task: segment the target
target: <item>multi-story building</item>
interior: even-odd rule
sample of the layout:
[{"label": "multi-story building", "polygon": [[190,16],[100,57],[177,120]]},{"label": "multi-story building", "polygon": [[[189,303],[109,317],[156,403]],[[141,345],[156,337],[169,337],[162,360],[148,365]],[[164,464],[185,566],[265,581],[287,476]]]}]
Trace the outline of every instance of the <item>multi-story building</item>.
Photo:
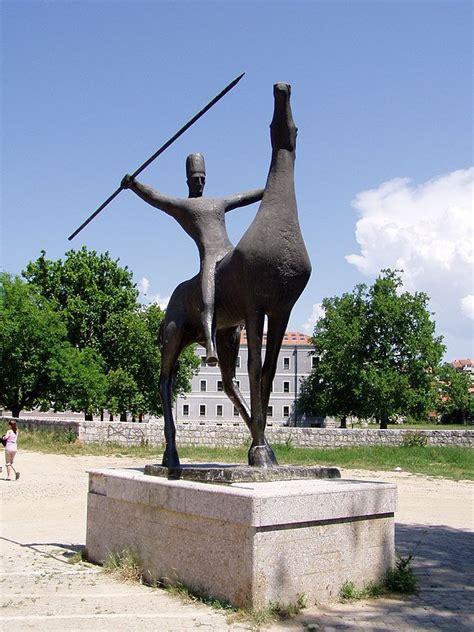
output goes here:
[{"label": "multi-story building", "polygon": [[[295,405],[299,392],[301,379],[307,376],[310,372],[315,360],[311,353],[313,349],[308,336],[297,332],[287,332],[282,343],[267,413],[267,420],[296,426],[298,421],[295,410]],[[209,367],[205,361],[205,348],[197,347],[196,353],[201,359],[201,366],[198,374],[193,377],[191,392],[177,398],[175,412],[176,420],[187,421],[235,422],[242,418],[224,392],[219,367]],[[242,394],[248,403],[250,402],[249,380],[247,373],[248,348],[245,329],[241,334],[241,344],[236,369],[236,379]],[[262,355],[265,351],[266,335],[264,335]]]}]

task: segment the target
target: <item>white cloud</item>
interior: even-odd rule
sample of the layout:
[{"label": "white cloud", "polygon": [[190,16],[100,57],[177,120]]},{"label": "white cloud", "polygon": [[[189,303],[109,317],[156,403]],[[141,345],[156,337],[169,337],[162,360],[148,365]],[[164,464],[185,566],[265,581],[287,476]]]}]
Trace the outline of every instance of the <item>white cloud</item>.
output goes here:
[{"label": "white cloud", "polygon": [[455,171],[438,177],[416,186],[408,178],[397,178],[381,184],[378,188],[358,193],[351,204],[359,213],[360,217],[356,225],[356,238],[360,248],[360,254],[347,255],[346,260],[357,267],[360,272],[367,275],[378,274],[382,268],[396,268],[404,270],[403,278],[405,288],[411,291],[425,291],[431,298],[431,306],[436,313],[439,333],[459,335],[467,342],[471,336],[467,329],[467,317],[472,317],[472,301],[473,287],[472,266],[474,261],[473,244],[473,200],[474,168]]},{"label": "white cloud", "polygon": [[141,294],[145,296],[147,296],[149,288],[150,283],[148,279],[146,277],[142,277],[138,283],[138,288]]},{"label": "white cloud", "polygon": [[469,319],[474,320],[474,295],[467,295],[461,299],[461,310]]},{"label": "white cloud", "polygon": [[167,309],[166,308],[170,299],[170,296],[163,297],[159,294],[156,294],[150,297],[150,301],[155,304],[156,304],[163,309]]},{"label": "white cloud", "polygon": [[137,285],[140,292],[143,297],[146,298],[148,303],[156,304],[165,310],[170,299],[170,296],[162,297],[159,293],[155,294],[149,294],[150,282],[148,278],[142,277]]},{"label": "white cloud", "polygon": [[324,316],[324,309],[321,303],[317,303],[313,305],[312,313],[306,322],[302,326],[303,332],[312,336],[316,322],[318,321],[320,317]]}]

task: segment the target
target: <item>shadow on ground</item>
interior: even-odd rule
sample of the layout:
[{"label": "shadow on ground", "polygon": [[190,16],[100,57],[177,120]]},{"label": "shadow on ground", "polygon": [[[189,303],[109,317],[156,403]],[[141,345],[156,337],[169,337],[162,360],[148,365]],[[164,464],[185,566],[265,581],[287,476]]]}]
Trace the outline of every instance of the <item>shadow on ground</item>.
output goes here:
[{"label": "shadow on ground", "polygon": [[334,604],[299,616],[288,629],[322,632],[333,632],[341,630],[368,630],[372,632],[409,631],[431,632],[438,631],[472,632],[474,628],[472,617],[474,590],[471,583],[474,572],[474,536],[471,532],[443,526],[409,525],[396,525],[396,550],[403,557],[414,554],[413,565],[418,580],[419,594],[412,596],[394,596],[361,602]]}]

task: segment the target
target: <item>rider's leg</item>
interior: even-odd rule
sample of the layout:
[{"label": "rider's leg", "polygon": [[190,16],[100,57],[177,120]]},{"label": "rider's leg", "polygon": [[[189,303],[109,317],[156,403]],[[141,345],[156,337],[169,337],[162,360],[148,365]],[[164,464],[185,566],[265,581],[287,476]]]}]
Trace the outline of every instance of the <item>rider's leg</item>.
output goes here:
[{"label": "rider's leg", "polygon": [[215,262],[204,259],[201,268],[201,284],[203,307],[201,318],[204,332],[206,349],[206,361],[211,366],[216,365],[218,360],[215,341],[215,311],[214,307],[215,291]]}]

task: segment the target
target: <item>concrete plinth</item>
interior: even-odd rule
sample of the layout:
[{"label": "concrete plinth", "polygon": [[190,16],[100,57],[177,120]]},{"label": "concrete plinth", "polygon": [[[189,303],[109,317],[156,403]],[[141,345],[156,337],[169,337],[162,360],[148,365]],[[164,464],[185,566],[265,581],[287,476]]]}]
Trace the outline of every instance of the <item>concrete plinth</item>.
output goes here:
[{"label": "concrete plinth", "polygon": [[86,545],[89,558],[101,564],[110,552],[119,552],[128,546],[137,550],[147,579],[173,583],[180,582],[197,593],[213,596],[238,606],[262,607],[271,602],[293,603],[301,592],[311,601],[326,602],[336,599],[343,583],[348,579],[359,586],[381,577],[394,562],[394,514],[396,502],[396,488],[394,484],[333,479],[246,483],[235,483],[228,485],[210,484],[184,480],[170,480],[146,475],[141,470],[105,469],[90,471]]}]

